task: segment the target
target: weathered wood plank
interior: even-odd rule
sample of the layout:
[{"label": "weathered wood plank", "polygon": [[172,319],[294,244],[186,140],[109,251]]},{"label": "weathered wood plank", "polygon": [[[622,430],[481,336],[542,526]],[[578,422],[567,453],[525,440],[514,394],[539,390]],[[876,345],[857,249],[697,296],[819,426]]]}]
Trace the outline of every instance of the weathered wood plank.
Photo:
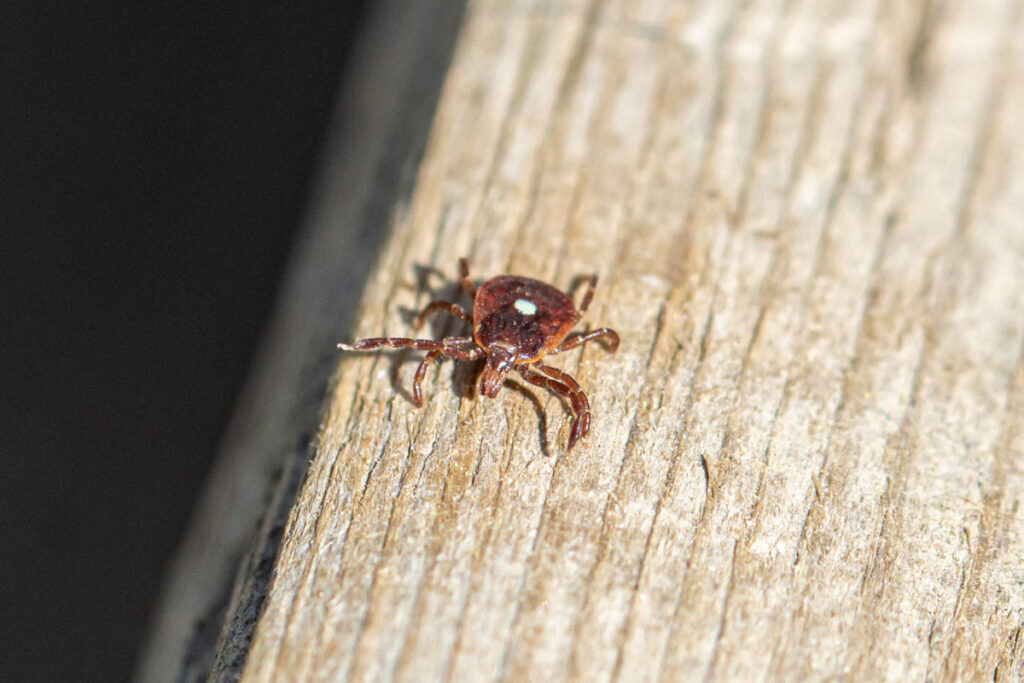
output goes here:
[{"label": "weathered wood plank", "polygon": [[471,395],[472,369],[444,364],[429,376],[422,410],[408,401],[413,355],[343,355],[313,462],[293,510],[245,671],[246,680],[580,680],[1005,678],[1024,677],[1024,538],[1020,507],[1024,464],[1024,53],[1019,2],[1005,0],[962,3],[650,1],[573,4],[481,0],[471,3],[410,206],[400,213],[362,300],[358,336],[409,333],[407,314],[430,297],[412,283],[417,266],[454,274],[458,255],[468,255],[477,278],[510,271],[568,286],[574,276],[597,270],[603,279],[587,320],[616,328],[624,341],[617,356],[589,346],[559,361],[588,391],[596,418],[589,438],[565,455],[567,416],[560,400],[529,388],[488,401]]}]

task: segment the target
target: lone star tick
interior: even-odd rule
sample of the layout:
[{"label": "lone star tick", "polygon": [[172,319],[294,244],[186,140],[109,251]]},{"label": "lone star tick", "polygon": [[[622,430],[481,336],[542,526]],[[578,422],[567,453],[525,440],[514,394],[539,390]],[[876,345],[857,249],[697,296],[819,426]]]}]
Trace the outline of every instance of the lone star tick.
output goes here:
[{"label": "lone star tick", "polygon": [[438,340],[389,337],[360,339],[353,344],[337,344],[344,351],[372,350],[380,347],[409,348],[429,351],[416,370],[413,386],[413,397],[417,407],[423,404],[421,383],[429,366],[442,357],[473,360],[486,357],[486,363],[480,375],[480,393],[488,398],[495,398],[511,369],[515,369],[527,382],[544,387],[570,400],[573,416],[567,451],[590,430],[591,414],[588,399],[575,379],[563,371],[540,362],[542,358],[569,350],[591,340],[602,338],[611,352],[616,351],[620,342],[617,333],[607,327],[584,333],[569,334],[590,305],[597,280],[597,275],[590,275],[588,288],[578,310],[570,296],[544,282],[522,276],[499,276],[483,282],[478,290],[470,278],[467,261],[463,257],[460,261],[461,286],[473,300],[472,316],[458,304],[440,300],[429,303],[415,318],[415,327],[419,328],[431,313],[443,310],[473,326],[473,336],[449,337]]}]

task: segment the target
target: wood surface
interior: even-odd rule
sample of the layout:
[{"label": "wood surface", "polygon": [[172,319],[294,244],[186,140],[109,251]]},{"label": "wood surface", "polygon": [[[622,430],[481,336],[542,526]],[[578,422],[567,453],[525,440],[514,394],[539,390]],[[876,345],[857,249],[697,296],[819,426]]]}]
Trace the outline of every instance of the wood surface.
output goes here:
[{"label": "wood surface", "polygon": [[[595,270],[602,279],[585,323],[617,329],[623,344],[614,356],[594,343],[551,361],[579,379],[593,406],[592,433],[567,455],[568,412],[563,400],[533,386],[508,387],[493,401],[474,395],[474,364],[445,362],[427,374],[421,410],[409,398],[416,353],[340,354],[308,474],[295,500],[245,662],[243,681],[334,680],[1021,680],[1024,676],[1024,121],[1024,29],[1019,1],[721,0],[565,3],[476,0],[469,3],[412,197],[393,212],[392,232],[373,264],[354,327],[355,336],[411,335],[410,314],[436,294],[452,295],[458,257],[467,256],[476,279],[511,272],[566,286]],[[426,335],[465,334],[462,324],[441,319]]]}]

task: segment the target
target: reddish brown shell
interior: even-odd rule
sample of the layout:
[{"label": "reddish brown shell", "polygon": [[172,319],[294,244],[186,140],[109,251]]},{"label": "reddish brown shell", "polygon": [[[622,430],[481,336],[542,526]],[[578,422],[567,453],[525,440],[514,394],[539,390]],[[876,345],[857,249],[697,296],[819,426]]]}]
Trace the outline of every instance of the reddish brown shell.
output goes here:
[{"label": "reddish brown shell", "polygon": [[571,331],[580,318],[571,298],[553,286],[534,279],[518,276],[499,276],[484,282],[477,291],[473,306],[474,337],[477,344],[485,349],[498,342],[517,350],[517,364],[533,362],[555,349]]}]

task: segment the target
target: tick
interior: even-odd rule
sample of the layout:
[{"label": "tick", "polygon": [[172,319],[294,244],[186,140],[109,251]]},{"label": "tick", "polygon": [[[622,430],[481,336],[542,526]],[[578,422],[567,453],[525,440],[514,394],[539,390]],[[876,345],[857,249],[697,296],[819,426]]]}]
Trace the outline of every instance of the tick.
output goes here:
[{"label": "tick", "polygon": [[578,309],[570,296],[549,284],[527,277],[507,275],[485,280],[478,289],[470,278],[467,260],[460,260],[460,286],[473,299],[472,314],[467,313],[458,303],[440,300],[429,303],[416,317],[414,325],[418,330],[431,313],[444,311],[473,326],[472,336],[448,337],[438,340],[390,337],[361,339],[352,344],[337,344],[344,351],[362,351],[385,347],[422,349],[428,352],[418,367],[413,382],[413,399],[418,408],[423,404],[421,384],[429,366],[442,357],[471,360],[487,358],[479,379],[480,394],[488,398],[495,398],[511,370],[515,369],[523,379],[532,384],[546,388],[569,400],[573,416],[567,450],[571,450],[578,440],[587,434],[591,420],[589,401],[577,381],[569,374],[541,362],[542,358],[569,350],[594,339],[602,339],[610,352],[616,351],[619,344],[618,334],[607,327],[588,332],[570,334],[592,301],[597,280],[596,274],[589,277],[587,290]]}]

